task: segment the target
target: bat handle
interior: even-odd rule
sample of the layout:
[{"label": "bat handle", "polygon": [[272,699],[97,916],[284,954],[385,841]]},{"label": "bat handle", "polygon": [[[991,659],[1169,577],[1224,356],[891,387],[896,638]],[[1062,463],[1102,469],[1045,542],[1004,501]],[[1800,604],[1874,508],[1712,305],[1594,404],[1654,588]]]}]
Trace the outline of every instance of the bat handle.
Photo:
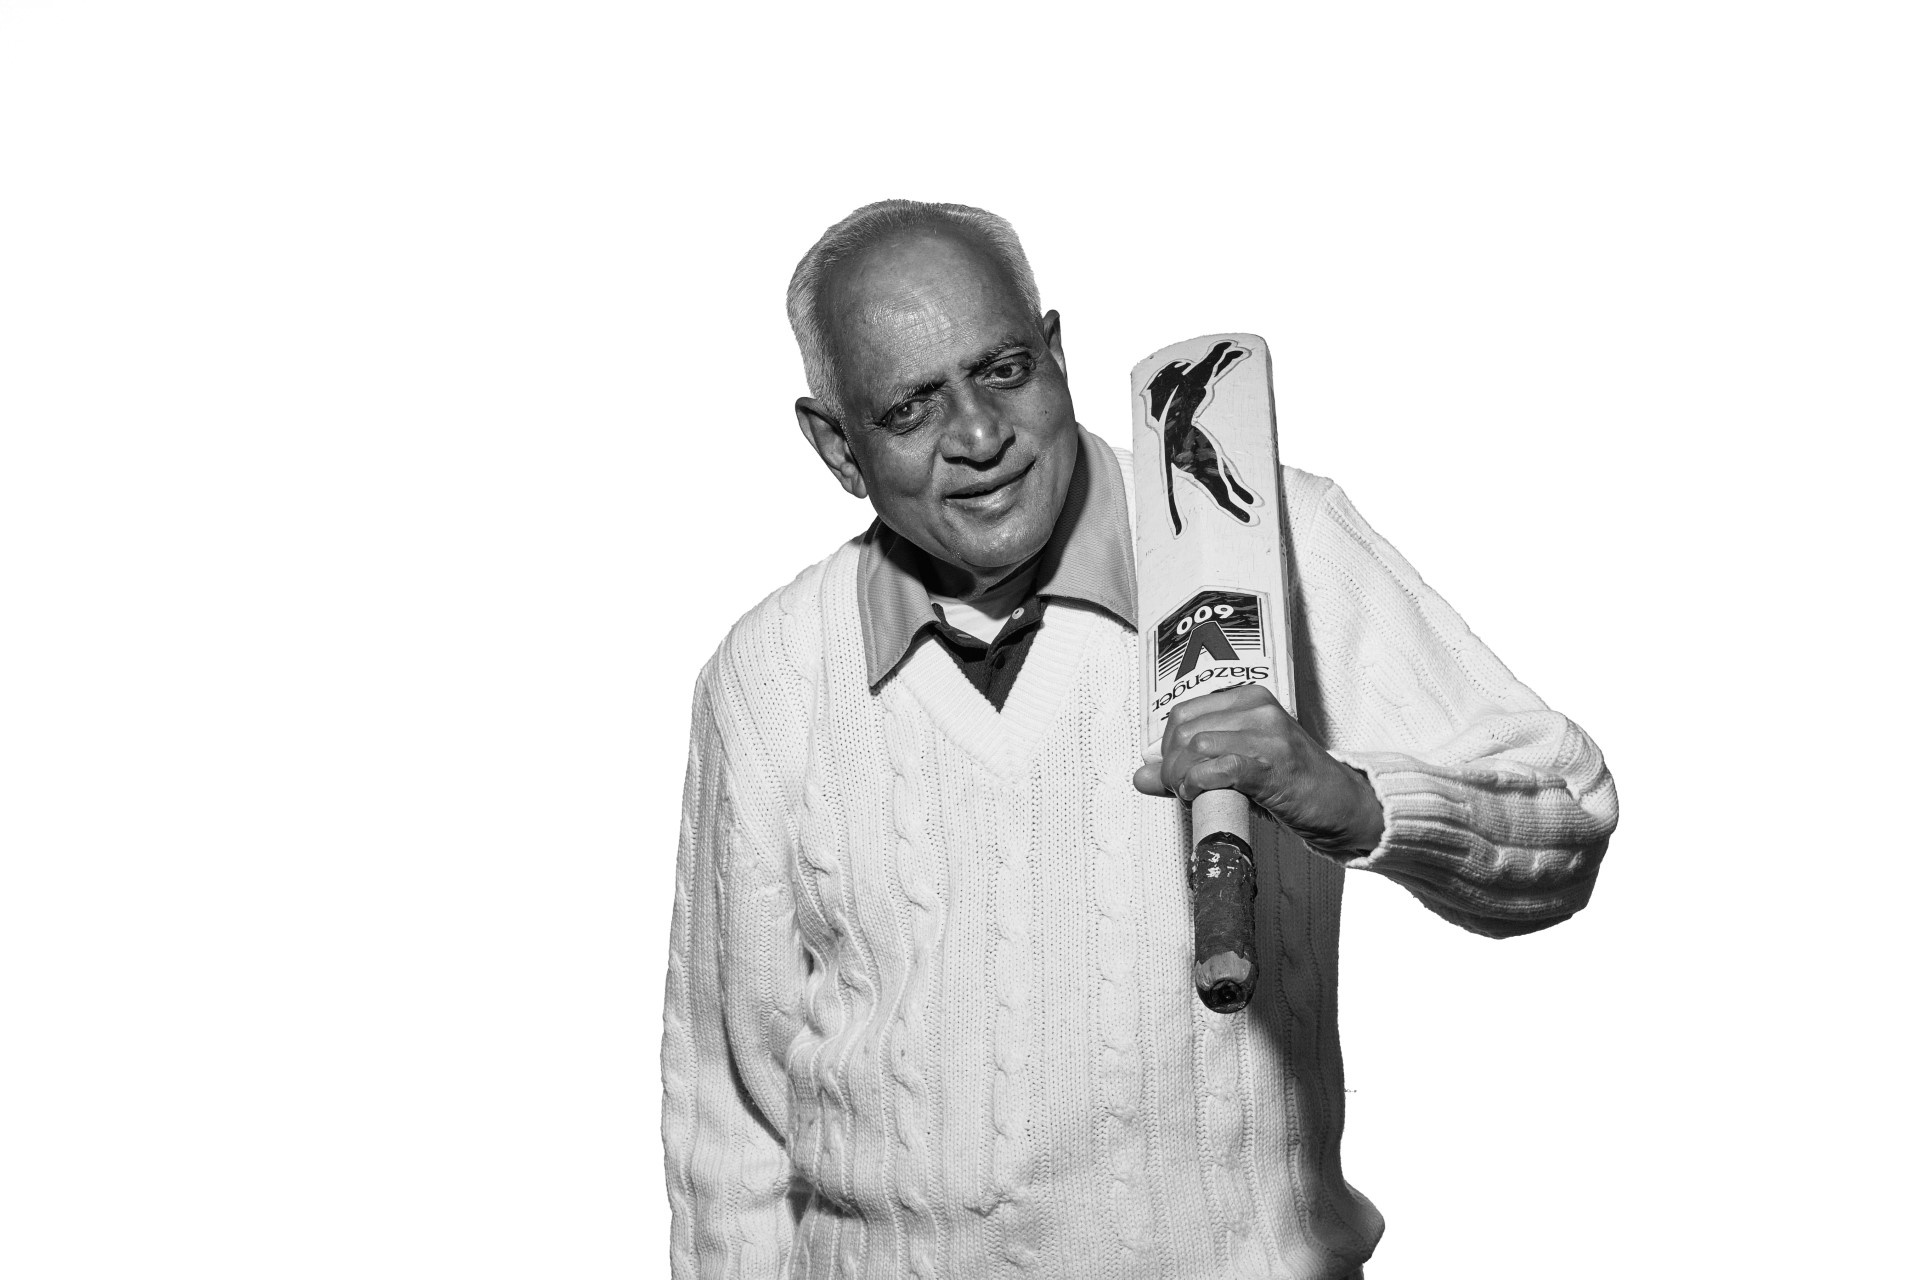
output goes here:
[{"label": "bat handle", "polygon": [[1193,978],[1197,994],[1208,1008],[1219,1013],[1235,1013],[1249,1002],[1258,979],[1252,904],[1257,890],[1250,841],[1250,808],[1247,796],[1231,789],[1204,792],[1192,802],[1193,849],[1189,861],[1189,881],[1193,902],[1194,956]]}]

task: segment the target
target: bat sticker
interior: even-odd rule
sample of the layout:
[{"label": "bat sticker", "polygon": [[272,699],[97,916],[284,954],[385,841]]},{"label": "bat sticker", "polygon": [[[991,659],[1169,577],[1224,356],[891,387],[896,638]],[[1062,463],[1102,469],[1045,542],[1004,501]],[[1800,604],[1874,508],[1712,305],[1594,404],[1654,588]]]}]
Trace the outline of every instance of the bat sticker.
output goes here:
[{"label": "bat sticker", "polygon": [[1219,341],[1198,363],[1175,359],[1157,371],[1143,391],[1149,417],[1161,435],[1169,512],[1175,537],[1185,530],[1172,482],[1176,468],[1198,484],[1221,510],[1246,525],[1256,523],[1251,508],[1260,502],[1242,482],[1212,436],[1196,420],[1213,397],[1216,384],[1238,361],[1250,355],[1247,349],[1228,341]]},{"label": "bat sticker", "polygon": [[1157,625],[1155,634],[1156,688],[1170,678],[1182,681],[1202,665],[1239,664],[1264,657],[1266,647],[1260,598],[1252,593],[1209,589],[1198,593]]}]

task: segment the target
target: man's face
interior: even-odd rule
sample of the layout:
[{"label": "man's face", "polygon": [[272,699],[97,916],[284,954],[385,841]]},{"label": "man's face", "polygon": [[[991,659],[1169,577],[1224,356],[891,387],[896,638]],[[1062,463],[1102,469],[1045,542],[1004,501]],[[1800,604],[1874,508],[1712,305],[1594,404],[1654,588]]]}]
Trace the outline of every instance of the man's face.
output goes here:
[{"label": "man's face", "polygon": [[1030,315],[1009,275],[990,252],[957,234],[918,231],[875,247],[832,273],[824,300],[840,374],[841,436],[880,519],[945,566],[955,595],[984,590],[1044,549],[1063,506],[1079,448],[1055,315]]}]

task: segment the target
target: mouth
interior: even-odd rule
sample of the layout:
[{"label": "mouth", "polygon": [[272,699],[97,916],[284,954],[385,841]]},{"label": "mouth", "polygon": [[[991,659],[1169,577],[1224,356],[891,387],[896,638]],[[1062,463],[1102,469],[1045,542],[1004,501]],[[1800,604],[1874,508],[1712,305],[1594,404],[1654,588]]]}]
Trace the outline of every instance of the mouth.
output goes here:
[{"label": "mouth", "polygon": [[1011,504],[1018,493],[1020,484],[1036,464],[1030,460],[1025,466],[1005,475],[963,486],[948,493],[945,500],[974,513],[993,513]]}]

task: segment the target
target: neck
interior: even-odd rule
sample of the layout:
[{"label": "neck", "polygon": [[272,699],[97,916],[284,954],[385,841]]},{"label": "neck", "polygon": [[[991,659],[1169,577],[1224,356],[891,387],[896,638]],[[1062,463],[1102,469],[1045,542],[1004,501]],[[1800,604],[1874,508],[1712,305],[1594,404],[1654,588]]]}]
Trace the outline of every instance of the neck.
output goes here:
[{"label": "neck", "polygon": [[1023,576],[1030,576],[1037,568],[1045,549],[1026,560],[1007,568],[983,570],[936,561],[929,557],[932,580],[928,585],[932,594],[970,602],[991,594]]}]

